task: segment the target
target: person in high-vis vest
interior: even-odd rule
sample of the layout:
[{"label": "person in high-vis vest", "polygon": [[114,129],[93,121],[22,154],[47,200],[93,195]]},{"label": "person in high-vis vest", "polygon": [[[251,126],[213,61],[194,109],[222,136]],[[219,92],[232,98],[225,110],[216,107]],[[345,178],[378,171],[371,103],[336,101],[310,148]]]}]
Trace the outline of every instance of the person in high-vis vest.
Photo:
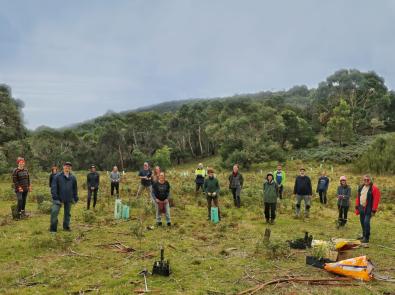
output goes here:
[{"label": "person in high-vis vest", "polygon": [[205,179],[207,175],[206,171],[203,167],[203,164],[201,163],[199,163],[198,167],[195,171],[195,175],[196,191],[196,195],[200,189],[204,192],[203,190],[203,186]]}]

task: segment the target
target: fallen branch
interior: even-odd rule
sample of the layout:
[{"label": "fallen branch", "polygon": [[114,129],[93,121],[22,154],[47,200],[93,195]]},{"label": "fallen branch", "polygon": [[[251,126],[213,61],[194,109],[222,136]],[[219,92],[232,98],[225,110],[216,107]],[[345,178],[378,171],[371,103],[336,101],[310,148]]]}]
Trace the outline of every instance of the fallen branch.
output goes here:
[{"label": "fallen branch", "polygon": [[71,256],[69,255],[74,256],[84,257],[95,258],[100,259],[100,257],[93,256],[93,255],[82,254],[75,251],[70,248],[69,247],[70,254],[66,254],[64,255]]},{"label": "fallen branch", "polygon": [[95,246],[99,247],[103,247],[111,249],[117,252],[124,253],[130,253],[135,251],[136,250],[132,248],[125,245],[118,241],[117,241],[113,243],[103,244],[98,244]]},{"label": "fallen branch", "polygon": [[247,294],[251,295],[256,293],[261,290],[267,286],[274,284],[277,284],[287,282],[306,282],[314,284],[324,284],[328,285],[328,282],[340,282],[338,281],[348,282],[353,281],[352,279],[348,278],[339,277],[339,278],[322,279],[300,278],[286,278],[273,280],[268,282],[257,285],[244,291],[238,293],[238,295],[242,295]]}]

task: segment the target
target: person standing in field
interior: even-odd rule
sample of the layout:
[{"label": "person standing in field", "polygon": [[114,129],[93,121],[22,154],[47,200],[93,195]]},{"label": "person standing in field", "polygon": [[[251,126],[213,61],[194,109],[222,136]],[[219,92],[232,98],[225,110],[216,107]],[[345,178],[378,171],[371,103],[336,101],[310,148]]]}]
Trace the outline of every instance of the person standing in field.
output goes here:
[{"label": "person standing in field", "polygon": [[25,167],[25,159],[19,156],[16,162],[17,162],[18,167],[13,170],[12,177],[14,187],[17,199],[17,208],[18,218],[23,218],[27,216],[25,210],[27,198],[28,193],[32,191],[30,180],[29,172]]},{"label": "person standing in field", "polygon": [[277,167],[277,169],[273,174],[274,180],[277,184],[278,190],[278,195],[281,200],[283,196],[283,192],[285,184],[286,178],[286,174],[284,170],[283,172],[282,165],[279,163]]},{"label": "person standing in field", "polygon": [[87,210],[91,209],[90,208],[91,198],[93,193],[93,208],[95,208],[97,201],[97,195],[99,188],[100,180],[100,176],[98,172],[96,171],[96,167],[95,165],[91,165],[90,172],[87,176],[87,185],[88,191],[87,206]]},{"label": "person standing in field", "polygon": [[50,227],[50,233],[56,233],[57,231],[58,217],[60,209],[63,203],[64,208],[63,229],[66,231],[70,231],[71,207],[72,203],[77,203],[79,199],[78,196],[77,181],[75,176],[71,174],[72,164],[69,162],[65,162],[63,166],[63,172],[58,173],[54,178],[52,182],[51,191],[53,202],[51,210]]},{"label": "person standing in field", "polygon": [[337,201],[339,215],[338,218],[338,226],[341,227],[346,225],[347,221],[347,216],[350,204],[351,192],[351,187],[347,184],[347,180],[345,176],[341,176],[340,179],[340,184],[337,189],[337,193],[338,203]]},{"label": "person standing in field", "polygon": [[200,189],[204,192],[204,191],[203,187],[206,176],[207,176],[206,171],[203,167],[203,163],[199,163],[197,168],[195,171],[195,182],[196,186],[195,195],[196,193],[196,196]]},{"label": "person standing in field", "polygon": [[359,187],[356,199],[355,213],[360,216],[360,221],[362,229],[363,234],[360,238],[364,244],[369,243],[370,237],[370,222],[371,218],[376,214],[380,200],[381,196],[380,192],[377,186],[373,184],[372,178],[368,175],[364,175],[363,180],[364,184]]},{"label": "person standing in field", "polygon": [[169,182],[165,178],[165,172],[160,172],[159,176],[158,181],[154,182],[152,187],[153,189],[153,195],[155,199],[156,217],[156,221],[158,226],[162,226],[161,214],[165,214],[167,226],[171,226],[170,209],[169,199],[170,193],[170,186]]},{"label": "person standing in field", "polygon": [[244,180],[242,175],[239,171],[239,166],[238,164],[234,164],[232,173],[228,176],[229,182],[229,189],[231,190],[233,197],[234,201],[234,205],[238,208],[240,208],[241,204],[240,194],[243,187]]},{"label": "person standing in field", "polygon": [[52,184],[52,182],[54,178],[58,172],[58,167],[56,166],[52,166],[51,171],[49,178],[49,188],[51,188]]},{"label": "person standing in field", "polygon": [[329,179],[326,175],[326,171],[322,171],[321,175],[318,180],[317,184],[317,188],[316,191],[319,195],[321,204],[327,204],[327,193],[329,185]]},{"label": "person standing in field", "polygon": [[309,177],[305,175],[305,168],[301,166],[300,171],[300,175],[296,177],[295,181],[294,190],[294,194],[296,197],[296,213],[295,217],[298,218],[300,217],[301,205],[302,200],[304,201],[305,205],[305,211],[304,213],[306,218],[309,218],[309,213],[311,205],[312,192],[312,188],[311,181]]},{"label": "person standing in field", "polygon": [[218,202],[219,197],[220,187],[218,179],[214,176],[214,171],[212,168],[208,168],[207,172],[208,176],[205,180],[203,187],[207,200],[208,216],[208,220],[211,220],[211,211],[212,203],[214,203],[214,206],[218,208],[218,215],[220,220],[220,216],[219,201]]},{"label": "person standing in field", "polygon": [[114,166],[110,174],[111,188],[111,196],[115,195],[114,194],[114,190],[116,190],[116,197],[119,198],[119,185],[121,178],[121,176],[118,170],[117,166]]},{"label": "person standing in field", "polygon": [[161,172],[161,170],[160,166],[155,166],[154,170],[152,174],[151,180],[152,182],[152,186],[155,182],[159,181],[159,177]]},{"label": "person standing in field", "polygon": [[268,173],[266,179],[266,180],[263,184],[264,206],[264,213],[266,221],[266,223],[273,224],[275,220],[276,216],[276,209],[277,199],[279,194],[278,185],[274,180],[273,174],[272,173]]},{"label": "person standing in field", "polygon": [[151,180],[152,176],[152,172],[149,166],[148,162],[145,162],[142,169],[140,170],[138,175],[140,179],[140,182],[136,196],[137,197],[139,197],[141,192],[144,190],[148,190],[148,194],[154,204],[155,200],[153,199],[152,188],[152,182]]}]

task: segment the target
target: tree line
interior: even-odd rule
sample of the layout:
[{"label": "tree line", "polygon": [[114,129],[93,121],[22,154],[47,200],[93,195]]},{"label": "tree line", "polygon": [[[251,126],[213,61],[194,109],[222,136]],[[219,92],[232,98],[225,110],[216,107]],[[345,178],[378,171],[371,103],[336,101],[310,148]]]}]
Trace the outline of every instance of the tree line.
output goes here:
[{"label": "tree line", "polygon": [[69,128],[55,129],[43,126],[31,132],[24,127],[22,114],[23,102],[12,97],[10,86],[2,85],[0,89],[0,172],[4,172],[13,167],[16,157],[22,155],[29,159],[30,164],[38,169],[48,169],[53,165],[65,160],[72,161],[75,169],[84,169],[94,162],[100,169],[109,170],[113,165],[117,165],[122,169],[135,169],[147,160],[165,166],[171,163],[180,163],[209,156],[219,155],[224,166],[228,167],[236,162],[248,168],[251,164],[269,160],[283,161],[289,151],[314,147],[321,143],[323,138],[327,141],[340,146],[345,146],[356,141],[363,135],[395,131],[395,92],[388,89],[385,84],[384,79],[374,72],[363,72],[343,69],[338,71],[319,84],[317,88],[309,88],[303,85],[284,91],[239,95],[224,98],[195,100],[182,102],[166,103],[166,111],[155,108],[119,113],[112,113]]}]

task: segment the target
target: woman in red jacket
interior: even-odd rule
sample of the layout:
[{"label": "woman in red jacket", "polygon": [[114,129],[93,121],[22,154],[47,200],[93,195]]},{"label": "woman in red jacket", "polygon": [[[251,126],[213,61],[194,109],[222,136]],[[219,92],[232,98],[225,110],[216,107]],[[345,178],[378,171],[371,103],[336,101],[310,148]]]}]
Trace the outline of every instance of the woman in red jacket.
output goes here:
[{"label": "woman in red jacket", "polygon": [[358,193],[356,199],[356,214],[360,216],[360,221],[363,233],[361,239],[363,243],[369,243],[370,233],[370,220],[372,216],[374,216],[377,211],[380,200],[380,192],[378,188],[374,185],[370,176],[366,174],[363,178],[364,184],[358,188]]}]

